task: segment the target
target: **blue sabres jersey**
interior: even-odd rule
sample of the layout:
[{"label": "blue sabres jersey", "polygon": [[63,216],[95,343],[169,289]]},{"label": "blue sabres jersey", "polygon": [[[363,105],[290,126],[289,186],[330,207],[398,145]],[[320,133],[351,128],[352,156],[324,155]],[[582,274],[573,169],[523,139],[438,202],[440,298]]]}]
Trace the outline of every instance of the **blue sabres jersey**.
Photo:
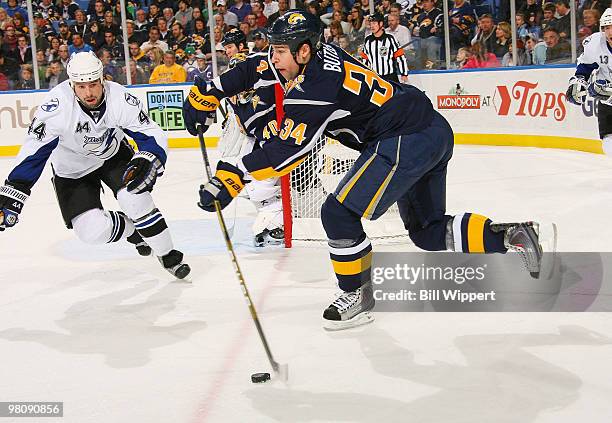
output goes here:
[{"label": "blue sabres jersey", "polygon": [[259,89],[280,82],[284,90],[283,108],[284,117],[279,126],[271,113],[262,135],[264,139],[279,142],[268,142],[264,147],[243,157],[240,167],[254,178],[259,180],[277,176],[287,173],[301,163],[323,133],[330,134],[344,144],[357,148],[359,144],[375,142],[400,135],[409,134],[425,129],[432,122],[434,111],[433,106],[425,94],[415,87],[386,81],[338,47],[324,43],[322,47],[294,80],[286,81],[274,68],[271,62],[271,56],[253,55],[213,81],[215,88],[210,94],[222,96],[231,96],[251,88]]}]

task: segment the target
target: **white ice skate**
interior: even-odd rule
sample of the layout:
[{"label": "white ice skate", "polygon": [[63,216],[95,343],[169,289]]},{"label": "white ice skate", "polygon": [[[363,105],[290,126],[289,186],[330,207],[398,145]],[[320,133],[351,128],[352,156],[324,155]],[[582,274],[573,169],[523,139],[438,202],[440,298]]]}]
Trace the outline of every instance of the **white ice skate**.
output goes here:
[{"label": "white ice skate", "polygon": [[370,311],[374,308],[375,302],[373,295],[372,284],[368,282],[358,289],[350,292],[342,292],[323,313],[324,325],[324,329],[332,331],[346,329],[366,324],[372,322],[374,318]]}]

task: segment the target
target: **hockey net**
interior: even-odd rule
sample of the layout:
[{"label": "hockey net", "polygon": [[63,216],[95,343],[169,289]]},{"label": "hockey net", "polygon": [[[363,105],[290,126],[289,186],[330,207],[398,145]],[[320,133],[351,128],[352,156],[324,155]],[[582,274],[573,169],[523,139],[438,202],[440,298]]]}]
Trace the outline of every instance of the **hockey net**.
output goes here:
[{"label": "hockey net", "polygon": [[[323,136],[317,142],[315,146],[304,161],[288,175],[284,177],[281,186],[283,198],[285,234],[286,246],[290,247],[293,241],[326,242],[327,238],[321,222],[321,206],[329,194],[333,192],[355,162],[359,153],[330,138]],[[390,243],[396,241],[403,241],[407,239],[407,233],[400,218],[398,209],[395,204],[381,217],[374,221],[362,220],[364,228],[370,239],[378,243]]]}]

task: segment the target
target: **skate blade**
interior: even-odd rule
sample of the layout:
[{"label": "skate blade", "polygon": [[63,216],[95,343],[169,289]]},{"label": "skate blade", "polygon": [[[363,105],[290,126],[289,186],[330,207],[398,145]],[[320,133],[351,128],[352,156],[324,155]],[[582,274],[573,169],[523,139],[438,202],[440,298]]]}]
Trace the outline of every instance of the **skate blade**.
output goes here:
[{"label": "skate blade", "polygon": [[327,331],[336,331],[348,329],[368,324],[374,321],[374,317],[369,311],[361,313],[351,319],[343,321],[336,321],[328,320],[324,319],[323,328]]},{"label": "skate blade", "polygon": [[170,269],[166,269],[169,273],[177,278],[177,279],[182,280],[186,278],[190,273],[191,269],[189,265],[185,263],[183,263],[174,271]]},{"label": "skate blade", "polygon": [[540,225],[540,231],[539,235],[540,243],[544,253],[540,266],[539,279],[549,279],[552,277],[555,267],[557,247],[558,237],[558,231],[555,223],[550,223],[552,224]]}]

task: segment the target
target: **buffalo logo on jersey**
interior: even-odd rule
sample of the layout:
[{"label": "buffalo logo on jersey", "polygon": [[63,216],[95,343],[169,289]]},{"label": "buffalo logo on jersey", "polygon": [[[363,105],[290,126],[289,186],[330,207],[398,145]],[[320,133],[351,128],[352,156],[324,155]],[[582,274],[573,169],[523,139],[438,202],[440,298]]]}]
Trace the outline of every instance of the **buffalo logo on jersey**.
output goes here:
[{"label": "buffalo logo on jersey", "polygon": [[288,23],[293,25],[299,23],[297,22],[306,21],[306,18],[300,13],[292,13],[287,20]]},{"label": "buffalo logo on jersey", "polygon": [[305,77],[302,73],[302,75],[298,75],[295,79],[287,81],[285,84],[285,92],[288,93],[294,88],[300,92],[304,92],[304,91],[301,86],[301,85],[304,81]]},{"label": "buffalo logo on jersey", "polygon": [[215,97],[211,95],[203,95],[195,84],[191,89],[189,93],[189,101],[192,106],[196,109],[201,111],[210,112],[215,111],[219,105],[219,100]]},{"label": "buffalo logo on jersey", "polygon": [[261,60],[260,63],[256,69],[257,72],[261,74],[269,68],[268,62],[265,60]]},{"label": "buffalo logo on jersey", "polygon": [[51,112],[55,110],[59,107],[59,100],[56,98],[54,98],[45,103],[40,106],[43,111],[47,112]]}]

